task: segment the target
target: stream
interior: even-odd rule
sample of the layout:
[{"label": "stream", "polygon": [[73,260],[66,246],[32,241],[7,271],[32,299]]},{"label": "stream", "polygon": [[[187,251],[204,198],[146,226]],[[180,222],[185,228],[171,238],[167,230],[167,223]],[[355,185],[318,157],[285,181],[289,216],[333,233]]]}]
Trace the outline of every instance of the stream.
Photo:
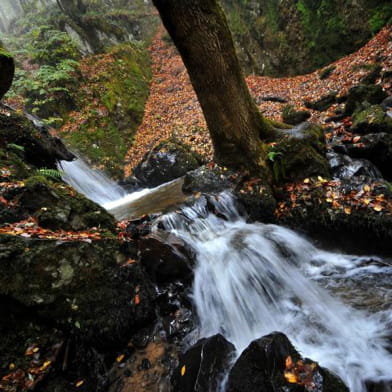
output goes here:
[{"label": "stream", "polygon": [[[273,331],[280,331],[286,334],[303,356],[311,358],[340,376],[353,392],[367,392],[366,381],[392,380],[392,315],[390,306],[392,302],[392,261],[373,256],[358,256],[333,253],[318,249],[309,241],[291,230],[275,225],[258,223],[250,224],[237,212],[231,194],[223,192],[214,202],[220,217],[209,212],[205,198],[199,198],[191,207],[187,206],[159,217],[159,223],[183,240],[194,251],[196,258],[192,298],[199,320],[199,326],[193,340],[220,333],[235,345],[238,355],[254,340]],[[119,219],[135,217],[148,212],[147,206],[152,204],[154,212],[162,211],[171,205],[185,200],[185,196],[180,192],[181,182],[176,181],[151,189],[145,189],[128,195],[116,184],[78,160],[60,166],[65,173],[64,179],[86,196],[104,206]],[[391,391],[386,387],[382,391]]]}]

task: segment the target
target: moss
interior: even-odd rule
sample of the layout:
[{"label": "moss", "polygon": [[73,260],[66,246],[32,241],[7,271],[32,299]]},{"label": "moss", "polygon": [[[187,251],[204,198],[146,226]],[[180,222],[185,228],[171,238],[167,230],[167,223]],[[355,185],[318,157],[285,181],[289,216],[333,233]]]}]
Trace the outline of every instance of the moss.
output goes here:
[{"label": "moss", "polygon": [[[84,119],[76,131],[63,133],[63,138],[75,149],[85,156],[97,167],[104,170],[111,176],[118,179],[122,177],[125,156],[132,142],[133,136],[143,118],[144,106],[148,96],[149,88],[149,81],[151,77],[150,60],[147,50],[144,46],[132,44],[124,44],[116,47],[108,53],[108,60],[103,71],[94,75],[94,81],[93,90],[97,89],[95,96],[99,103],[87,110],[82,110],[81,115]],[[90,97],[82,94],[78,97],[78,106],[83,109]],[[101,61],[102,55],[89,61]],[[101,115],[103,110],[106,115]]]},{"label": "moss", "polygon": [[353,132],[360,133],[366,133],[383,132],[392,133],[392,118],[387,115],[379,105],[373,105],[368,108],[364,110],[355,112],[352,117],[353,123],[351,128]]}]

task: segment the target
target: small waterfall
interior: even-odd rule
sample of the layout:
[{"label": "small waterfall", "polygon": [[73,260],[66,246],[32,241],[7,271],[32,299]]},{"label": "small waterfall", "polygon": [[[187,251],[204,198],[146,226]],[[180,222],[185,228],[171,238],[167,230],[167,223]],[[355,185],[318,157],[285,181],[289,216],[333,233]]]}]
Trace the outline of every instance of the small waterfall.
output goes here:
[{"label": "small waterfall", "polygon": [[177,205],[185,201],[186,197],[181,190],[183,182],[182,178],[161,185],[154,188],[146,188],[135,192],[129,193],[123,188],[103,173],[90,167],[81,159],[70,162],[66,161],[61,161],[58,166],[62,173],[63,180],[88,198],[99,204],[111,213],[117,220],[128,219],[139,217],[145,214],[161,212],[166,210],[172,206]]},{"label": "small waterfall", "polygon": [[71,162],[67,161],[61,161],[58,165],[59,170],[63,172],[62,176],[63,180],[85,196],[99,204],[103,205],[103,204],[117,200],[125,196],[126,192],[123,188],[100,171],[94,170],[90,167],[81,159],[77,159]]},{"label": "small waterfall", "polygon": [[[384,295],[392,290],[392,265],[375,257],[361,257],[342,255],[319,250],[309,242],[292,231],[279,226],[256,223],[249,224],[237,213],[230,195],[222,194],[214,207],[224,219],[208,212],[207,203],[201,198],[194,207],[184,207],[180,213],[172,213],[161,218],[165,227],[180,237],[194,250],[197,260],[193,290],[193,297],[200,323],[199,336],[203,338],[220,332],[234,344],[239,355],[252,340],[274,331],[283,331],[303,355],[313,359],[340,376],[353,392],[366,392],[365,380],[392,379],[392,356],[388,349],[388,340],[392,335],[392,318],[389,299]],[[378,296],[385,302],[371,313],[353,308],[332,296],[330,291],[341,289],[345,284],[346,298],[361,296],[373,298]],[[362,287],[366,276],[370,286]]]}]

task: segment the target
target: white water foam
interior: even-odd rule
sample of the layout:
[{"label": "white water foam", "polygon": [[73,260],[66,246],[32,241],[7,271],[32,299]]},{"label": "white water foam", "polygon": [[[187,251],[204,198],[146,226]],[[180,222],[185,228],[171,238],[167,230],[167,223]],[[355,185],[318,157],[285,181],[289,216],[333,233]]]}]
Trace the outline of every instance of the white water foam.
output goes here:
[{"label": "white water foam", "polygon": [[[365,298],[367,291],[376,295],[376,285],[382,286],[380,276],[386,278],[383,282],[392,282],[392,267],[378,258],[349,256],[321,251],[293,231],[275,225],[249,224],[238,214],[229,195],[223,193],[214,207],[228,219],[222,219],[208,212],[206,204],[202,199],[192,208],[183,208],[182,212],[168,214],[162,220],[166,228],[182,238],[195,252],[197,260],[193,290],[193,299],[200,322],[199,338],[221,333],[234,344],[239,355],[251,341],[274,331],[284,332],[303,355],[316,361],[341,377],[353,392],[366,392],[365,380],[392,380],[392,355],[387,349],[392,335],[390,302],[370,312],[355,309],[334,296],[320,285],[327,287],[332,282],[332,289],[348,283],[347,291],[355,297],[361,291]],[[375,277],[375,286],[364,288],[360,284],[365,276]],[[379,289],[391,293],[388,285]]]}]

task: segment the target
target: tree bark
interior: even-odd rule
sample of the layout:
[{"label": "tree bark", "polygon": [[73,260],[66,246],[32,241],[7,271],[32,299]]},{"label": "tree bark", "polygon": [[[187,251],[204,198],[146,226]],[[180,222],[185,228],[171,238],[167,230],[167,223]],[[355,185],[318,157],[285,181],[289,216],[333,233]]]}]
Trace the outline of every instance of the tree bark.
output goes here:
[{"label": "tree bark", "polygon": [[181,55],[200,103],[211,135],[217,162],[233,168],[247,168],[259,171],[266,167],[265,156],[261,140],[267,140],[272,138],[274,134],[273,128],[268,121],[263,118],[251,96],[242,73],[236,54],[231,34],[223,10],[216,0],[152,0],[158,10],[165,26]]}]

